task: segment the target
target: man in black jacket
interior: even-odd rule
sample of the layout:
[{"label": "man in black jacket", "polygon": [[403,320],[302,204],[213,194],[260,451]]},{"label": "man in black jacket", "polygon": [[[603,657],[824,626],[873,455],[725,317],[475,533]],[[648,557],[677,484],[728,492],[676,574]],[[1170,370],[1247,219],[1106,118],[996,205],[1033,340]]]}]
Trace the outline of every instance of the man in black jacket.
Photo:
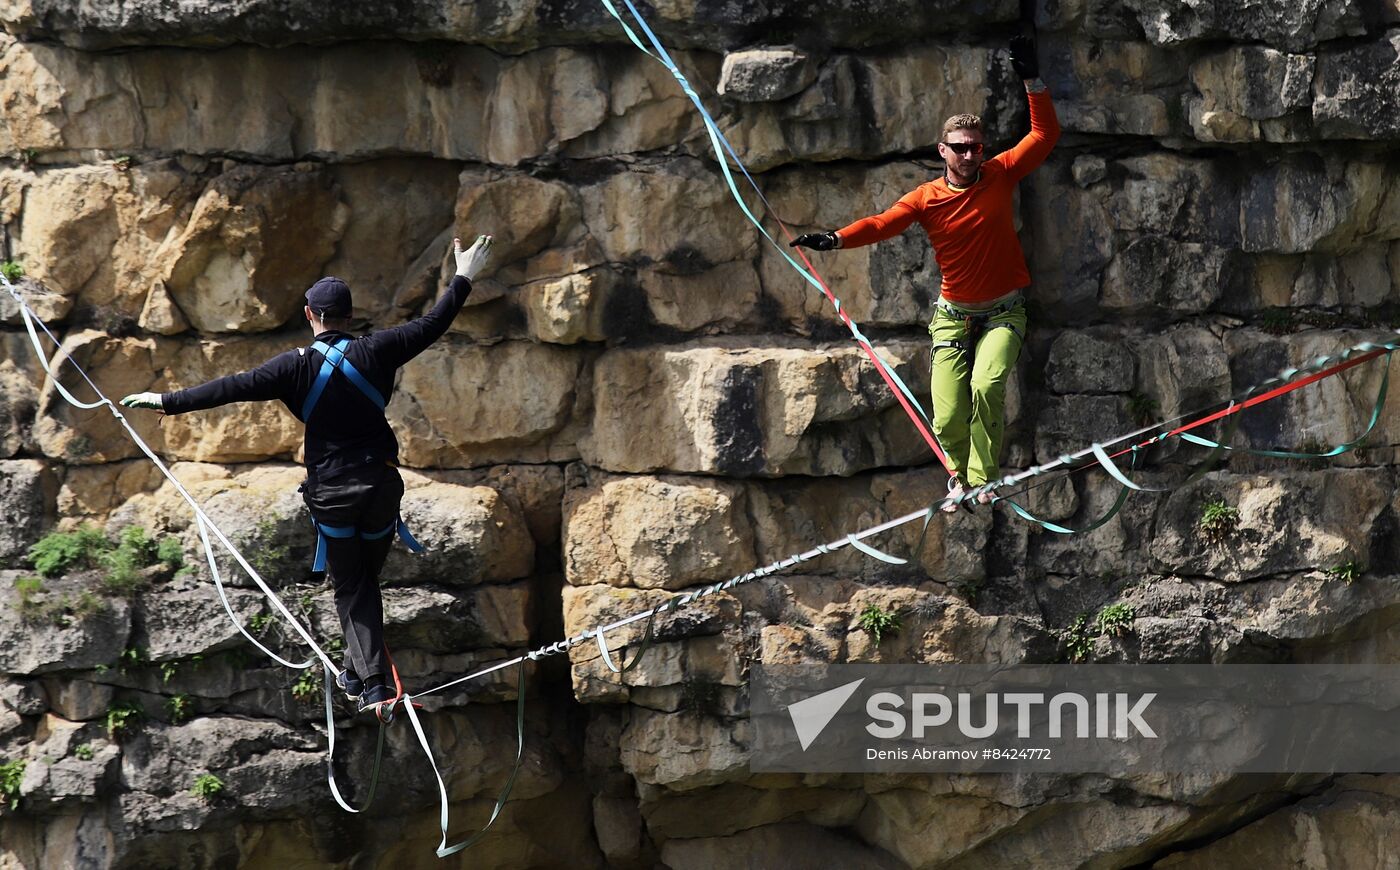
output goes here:
[{"label": "man in black jacket", "polygon": [[315,570],[327,568],[345,638],[345,669],[336,680],[363,712],[393,698],[383,640],[383,611],[378,579],[396,530],[412,548],[417,546],[398,517],[404,482],[397,471],[398,443],[383,411],[393,392],[396,371],[444,334],[465,302],[490,250],[491,236],[482,235],[466,252],[454,238],[456,273],[445,292],[428,314],[403,325],[358,337],[349,335],[353,303],[346,282],[331,276],[318,281],[307,291],[304,312],[316,338],[311,347],[286,351],[254,369],[183,390],[130,395],[121,400],[122,405],[174,414],[207,409],[235,402],[281,400],[306,427],[304,446],[307,479],[301,490],[319,534]]}]

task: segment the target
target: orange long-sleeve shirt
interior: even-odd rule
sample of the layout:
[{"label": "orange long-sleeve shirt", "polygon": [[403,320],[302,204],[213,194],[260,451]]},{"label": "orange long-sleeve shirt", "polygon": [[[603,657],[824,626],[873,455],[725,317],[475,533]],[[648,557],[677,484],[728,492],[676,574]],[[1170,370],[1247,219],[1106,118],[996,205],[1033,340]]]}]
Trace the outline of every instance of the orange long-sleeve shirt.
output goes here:
[{"label": "orange long-sleeve shirt", "polygon": [[1030,278],[1013,222],[1012,199],[1015,185],[1045,160],[1061,133],[1049,91],[1029,94],[1031,131],[1015,146],[982,163],[980,179],[966,190],[953,190],[943,178],[922,184],[881,214],[863,218],[838,231],[843,248],[864,246],[896,236],[918,220],[933,245],[942,276],[942,295],[954,303],[981,303],[1029,285]]}]

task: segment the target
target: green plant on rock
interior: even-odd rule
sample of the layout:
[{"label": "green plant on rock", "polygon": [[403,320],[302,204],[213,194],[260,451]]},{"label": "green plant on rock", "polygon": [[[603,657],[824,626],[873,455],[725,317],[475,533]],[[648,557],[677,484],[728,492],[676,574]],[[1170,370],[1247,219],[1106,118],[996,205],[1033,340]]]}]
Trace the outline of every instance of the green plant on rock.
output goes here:
[{"label": "green plant on rock", "polygon": [[0,264],[0,274],[4,275],[5,279],[13,283],[24,277],[25,271],[21,263],[15,260],[7,260]]},{"label": "green plant on rock", "polygon": [[254,633],[261,633],[273,619],[272,615],[265,612],[260,612],[249,617],[249,629]]},{"label": "green plant on rock", "polygon": [[313,669],[308,668],[300,673],[292,685],[290,690],[292,695],[298,702],[306,704],[314,702],[320,690],[320,686]]},{"label": "green plant on rock", "polygon": [[17,578],[14,584],[18,597],[15,605],[23,620],[30,622],[47,621],[62,627],[70,625],[75,619],[80,622],[104,609],[104,602],[89,591],[84,590],[75,597],[65,593],[45,599],[40,597],[44,591],[42,579],[37,577]]},{"label": "green plant on rock", "polygon": [[173,536],[166,536],[161,538],[156,550],[155,557],[157,561],[174,570],[178,570],[184,567],[184,552],[183,547],[179,539]]},{"label": "green plant on rock", "polygon": [[278,538],[278,524],[270,519],[263,519],[258,524],[252,534],[248,537],[247,542],[256,544],[249,562],[261,577],[268,577],[280,570],[290,557],[290,547],[285,543],[275,545],[271,543]]},{"label": "green plant on rock", "polygon": [[28,558],[42,577],[56,577],[74,569],[97,567],[100,556],[111,549],[111,544],[98,529],[84,523],[74,532],[50,532],[33,545],[28,552]]},{"label": "green plant on rock", "polygon": [[1324,570],[1329,579],[1338,579],[1349,585],[1359,578],[1367,570],[1355,561],[1350,560],[1344,563]]},{"label": "green plant on rock", "polygon": [[119,670],[123,673],[139,668],[148,663],[145,650],[138,646],[125,648],[119,655],[117,664]]},{"label": "green plant on rock", "polygon": [[74,749],[74,756],[78,759],[84,761],[92,760],[95,754],[95,752],[91,744],[86,743],[78,746]]},{"label": "green plant on rock", "polygon": [[224,782],[214,774],[204,773],[197,776],[194,781],[191,792],[195,797],[208,801],[224,792],[226,787]]},{"label": "green plant on rock", "polygon": [[857,627],[870,635],[875,645],[879,645],[885,636],[895,636],[901,628],[901,618],[898,612],[887,610],[876,604],[868,604],[856,618]]},{"label": "green plant on rock", "polygon": [[130,734],[139,723],[145,719],[145,709],[138,701],[124,701],[115,703],[108,707],[105,719],[107,732],[110,738],[115,740]]},{"label": "green plant on rock", "polygon": [[1132,623],[1135,618],[1135,611],[1132,606],[1121,602],[1105,606],[1099,611],[1094,621],[1094,628],[1098,635],[1122,636],[1132,631]]},{"label": "green plant on rock", "polygon": [[1156,422],[1160,412],[1160,408],[1157,400],[1143,393],[1133,392],[1128,395],[1128,412],[1131,419],[1139,426],[1147,426]]},{"label": "green plant on rock", "polygon": [[27,763],[23,758],[0,763],[0,810],[14,811],[18,807],[20,800],[20,788]]},{"label": "green plant on rock", "polygon": [[1234,534],[1239,527],[1239,510],[1231,506],[1221,497],[1216,496],[1204,504],[1197,525],[1198,531],[1209,544],[1220,544]]},{"label": "green plant on rock", "polygon": [[35,577],[20,577],[13,582],[17,595],[17,600],[14,606],[24,620],[30,621],[39,619],[45,613],[45,605],[38,597],[43,591],[43,582],[41,578]]},{"label": "green plant on rock", "polygon": [[1066,638],[1066,652],[1070,661],[1076,663],[1087,661],[1092,654],[1094,639],[1096,635],[1092,633],[1089,613],[1080,613],[1071,625]]},{"label": "green plant on rock", "polygon": [[164,704],[172,724],[181,724],[192,718],[194,711],[194,704],[191,695],[180,693],[169,697]]},{"label": "green plant on rock", "polygon": [[137,525],[124,527],[118,535],[118,541],[115,547],[102,555],[99,560],[104,571],[103,584],[107,591],[119,596],[127,597],[142,589],[147,583],[147,578],[141,570],[160,561],[159,553],[160,545],[149,537],[145,529]]}]

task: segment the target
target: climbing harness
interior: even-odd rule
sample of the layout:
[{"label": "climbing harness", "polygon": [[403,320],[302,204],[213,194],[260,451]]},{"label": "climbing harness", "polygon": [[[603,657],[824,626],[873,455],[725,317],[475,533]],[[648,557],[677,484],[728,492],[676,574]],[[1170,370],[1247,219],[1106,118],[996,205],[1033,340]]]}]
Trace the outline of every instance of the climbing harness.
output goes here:
[{"label": "climbing harness", "polygon": [[[387,403],[380,391],[369,382],[348,359],[344,352],[350,343],[350,338],[341,338],[333,346],[317,339],[310,347],[323,355],[323,363],[302,407],[301,420],[307,424],[334,372],[338,371],[382,411]],[[361,530],[354,526],[335,526],[319,523],[313,518],[312,523],[318,535],[313,558],[313,574],[326,571],[328,537],[340,540],[352,538],[357,535],[364,540],[378,540],[395,531],[411,552],[420,554],[425,549],[413,536],[400,515],[384,529],[369,531]]]},{"label": "climbing harness", "polygon": [[1023,341],[1025,337],[1012,323],[992,320],[997,316],[1025,305],[1025,299],[1019,295],[989,309],[981,310],[972,310],[959,307],[940,299],[936,303],[935,318],[942,316],[963,323],[964,333],[962,339],[951,339],[933,342],[932,348],[933,352],[945,348],[951,348],[965,354],[974,354],[981,336],[990,329],[1003,328],[1009,329]]}]

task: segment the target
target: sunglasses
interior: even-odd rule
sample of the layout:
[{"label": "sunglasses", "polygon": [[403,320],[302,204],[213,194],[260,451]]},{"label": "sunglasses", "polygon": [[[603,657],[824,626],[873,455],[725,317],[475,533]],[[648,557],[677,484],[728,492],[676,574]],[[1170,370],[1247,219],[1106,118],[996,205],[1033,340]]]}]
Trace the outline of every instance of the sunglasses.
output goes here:
[{"label": "sunglasses", "polygon": [[976,155],[980,155],[984,149],[984,143],[977,142],[969,143],[960,143],[942,142],[941,144],[950,149],[961,156],[969,154]]}]

